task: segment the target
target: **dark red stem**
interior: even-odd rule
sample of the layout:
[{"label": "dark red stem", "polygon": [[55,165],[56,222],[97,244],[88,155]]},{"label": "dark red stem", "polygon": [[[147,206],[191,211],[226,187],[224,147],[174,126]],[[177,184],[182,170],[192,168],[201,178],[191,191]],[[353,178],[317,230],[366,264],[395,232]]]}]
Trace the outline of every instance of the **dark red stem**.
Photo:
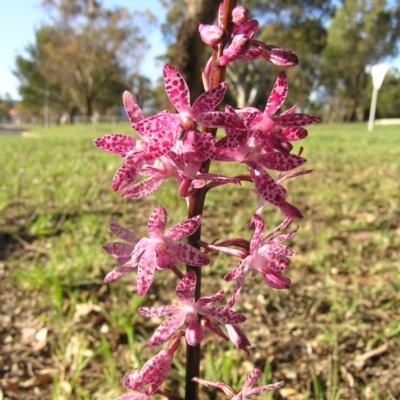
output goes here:
[{"label": "dark red stem", "polygon": [[[186,352],[186,375],[185,400],[198,400],[198,383],[192,379],[200,376],[200,368],[201,350],[200,345],[190,347],[187,343]],[[209,90],[224,81],[225,77],[226,66],[221,67],[216,63],[221,54],[226,42],[223,42],[217,47],[213,49],[211,71],[209,81]],[[206,196],[208,190],[205,187],[196,191],[189,199],[189,206],[188,217],[191,218],[198,215],[202,215]],[[224,0],[224,10],[220,26],[228,32],[227,39],[229,39],[232,29],[231,17],[233,8],[237,5],[237,0]],[[187,270],[194,270],[197,278],[196,283],[195,296],[196,300],[200,298],[201,294],[201,268],[191,266],[187,264]],[[201,225],[198,230],[188,238],[188,243],[199,250],[200,247],[199,243],[201,238]],[[199,171],[205,173],[209,171],[210,164],[210,160],[206,160]],[[210,129],[203,126],[203,132],[209,132],[216,136],[216,129]]]}]

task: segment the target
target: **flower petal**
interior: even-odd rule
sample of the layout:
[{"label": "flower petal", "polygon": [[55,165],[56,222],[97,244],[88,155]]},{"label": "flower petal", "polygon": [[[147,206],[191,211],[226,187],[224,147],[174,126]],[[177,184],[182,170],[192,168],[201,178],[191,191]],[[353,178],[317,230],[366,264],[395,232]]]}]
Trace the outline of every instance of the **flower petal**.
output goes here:
[{"label": "flower petal", "polygon": [[262,236],[264,232],[265,226],[264,220],[258,215],[256,213],[253,217],[251,222],[255,224],[255,231],[251,240],[250,245],[250,253],[252,254],[256,253],[259,247]]},{"label": "flower petal", "polygon": [[134,248],[131,244],[119,242],[112,242],[114,243],[109,243],[102,246],[103,249],[108,253],[116,258],[126,258],[130,259],[131,257],[132,252]]},{"label": "flower petal", "polygon": [[247,355],[251,355],[250,354],[248,347],[252,346],[251,345],[248,339],[242,330],[236,325],[234,325],[226,324],[225,326],[228,332],[229,337],[232,342],[234,345],[236,347],[243,350]]},{"label": "flower petal", "polygon": [[250,255],[249,257],[246,257],[246,259],[242,260],[241,265],[240,274],[237,275],[235,286],[233,290],[232,295],[228,303],[227,307],[231,308],[235,303],[236,302],[242,288],[246,274],[250,266],[251,259]]},{"label": "flower petal", "polygon": [[252,46],[256,47],[262,51],[262,56],[274,64],[278,66],[286,67],[298,65],[299,61],[298,56],[291,51],[287,49],[265,44],[256,40],[252,40],[251,43]]},{"label": "flower petal", "polygon": [[208,314],[209,315],[213,316],[218,322],[225,324],[233,324],[233,325],[244,322],[247,319],[244,315],[229,309],[230,308],[219,306],[212,306],[214,307],[209,307]]},{"label": "flower petal", "polygon": [[153,212],[149,218],[147,226],[148,231],[151,238],[160,238],[163,234],[167,221],[167,211],[161,205],[157,205]]},{"label": "flower petal", "polygon": [[169,246],[168,252],[172,252],[174,254],[178,257],[180,261],[184,262],[186,264],[193,266],[202,266],[207,265],[211,262],[206,255],[199,250],[185,243],[175,242]]},{"label": "flower petal", "polygon": [[177,330],[184,324],[186,316],[186,312],[180,312],[173,315],[163,322],[157,329],[152,336],[148,342],[148,347],[155,347],[165,342],[170,339]]},{"label": "flower petal", "polygon": [[226,82],[223,82],[218,85],[202,94],[196,99],[191,108],[191,112],[194,114],[198,114],[212,111],[216,107],[220,104],[227,90],[227,86]]},{"label": "flower petal", "polygon": [[191,346],[195,346],[200,343],[204,336],[204,332],[200,324],[196,321],[190,321],[187,326],[185,336],[187,343]]},{"label": "flower petal", "polygon": [[121,192],[121,196],[124,198],[128,198],[139,199],[147,196],[155,192],[162,184],[166,178],[163,176],[155,176],[140,182],[128,188],[124,188]]},{"label": "flower petal", "polygon": [[258,158],[258,162],[264,167],[272,170],[281,171],[289,171],[298,167],[302,165],[306,162],[305,158],[298,156],[294,154],[289,154],[273,151],[272,151],[265,154],[261,154]]},{"label": "flower petal", "polygon": [[277,116],[272,117],[273,121],[277,124],[281,126],[296,126],[294,127],[300,126],[307,125],[319,122],[320,120],[317,116],[298,113],[299,114],[293,114]]},{"label": "flower petal", "polygon": [[254,388],[248,391],[246,394],[248,396],[255,394],[258,394],[262,392],[278,389],[284,385],[284,381],[280,381],[280,382],[275,383],[259,387]]},{"label": "flower petal", "polygon": [[305,129],[301,127],[283,127],[281,132],[276,135],[288,141],[297,141],[303,139],[308,136],[308,131]]},{"label": "flower petal", "polygon": [[277,289],[289,289],[291,285],[291,280],[283,275],[278,271],[270,270],[270,269],[265,273],[263,274],[263,278],[266,283],[271,287]]},{"label": "flower petal", "polygon": [[[196,306],[199,308],[206,306],[206,305],[211,303],[220,301],[223,299],[224,295],[224,291],[222,290],[211,296],[206,296],[202,297],[196,302]],[[199,313],[201,314],[200,310]]]},{"label": "flower petal", "polygon": [[199,124],[209,127],[216,127],[229,128],[233,129],[237,128],[236,119],[230,115],[222,111],[212,111],[198,114],[194,117]]},{"label": "flower petal", "polygon": [[288,90],[288,84],[285,72],[281,71],[278,76],[276,80],[272,90],[270,94],[265,108],[264,113],[269,116],[273,115],[283,104],[286,98]]},{"label": "flower petal", "polygon": [[250,167],[250,173],[256,190],[261,197],[265,200],[279,207],[284,199],[284,191],[282,186],[277,184],[273,178],[261,168],[256,168]]},{"label": "flower petal", "polygon": [[144,160],[139,156],[133,159],[125,160],[122,166],[118,170],[114,176],[112,183],[112,189],[115,191],[120,190],[126,187],[135,181],[144,162]]},{"label": "flower petal", "polygon": [[112,233],[119,238],[133,244],[137,244],[139,242],[139,238],[135,236],[132,232],[118,224],[116,220],[112,219],[111,219],[109,223],[109,227]]},{"label": "flower petal", "polygon": [[198,228],[200,226],[201,220],[201,215],[199,215],[179,223],[175,225],[169,230],[168,229],[167,233],[164,235],[171,239],[178,240],[185,237],[189,236],[195,232]]},{"label": "flower petal", "polygon": [[191,270],[186,273],[186,274],[181,280],[178,284],[176,288],[176,294],[178,298],[182,303],[186,303],[189,301],[193,303],[194,303],[195,290],[196,280],[196,275],[195,271]]},{"label": "flower petal", "polygon": [[107,283],[111,281],[116,279],[124,274],[137,266],[137,263],[136,263],[132,261],[129,261],[124,264],[116,268],[107,274],[105,278],[104,277],[104,282]]},{"label": "flower petal", "polygon": [[144,119],[145,117],[142,111],[132,95],[127,91],[126,90],[123,94],[123,102],[127,116],[130,122],[131,122],[132,128],[136,130],[136,127],[137,123]]},{"label": "flower petal", "polygon": [[225,34],[225,31],[221,28],[220,27],[215,25],[199,24],[198,31],[199,29],[200,36],[203,42],[207,44],[207,45],[214,46],[218,45],[223,39]]},{"label": "flower petal", "polygon": [[149,384],[149,388],[148,393],[150,395],[154,393],[165,379],[166,379],[170,372],[173,353],[169,348],[161,351],[155,356],[146,362],[139,373],[138,378],[142,385],[145,384]]},{"label": "flower petal", "polygon": [[175,306],[170,305],[166,305],[164,306],[148,308],[149,307],[143,307],[139,308],[139,312],[144,316],[149,317],[157,317],[168,314],[177,312],[181,309],[180,308]]},{"label": "flower petal", "polygon": [[138,392],[130,392],[132,393],[127,393],[120,396],[115,400],[150,400],[150,399],[146,394]]},{"label": "flower petal", "polygon": [[126,157],[124,156],[133,149],[135,149],[137,140],[133,137],[128,135],[122,134],[108,134],[94,140],[94,144],[98,147],[109,152],[118,154],[122,157]]},{"label": "flower petal", "polygon": [[140,259],[138,266],[137,281],[137,293],[141,296],[145,294],[148,290],[153,282],[155,267],[155,253],[153,248],[147,248]]},{"label": "flower petal", "polygon": [[184,112],[189,110],[190,106],[190,97],[189,90],[187,84],[182,76],[177,69],[172,66],[173,65],[166,64],[163,71],[164,77],[165,88],[167,95],[172,103],[174,105],[178,112]]},{"label": "flower petal", "polygon": [[242,391],[246,393],[247,393],[249,389],[253,388],[257,382],[261,374],[261,369],[257,367],[247,376],[244,383],[242,387]]}]

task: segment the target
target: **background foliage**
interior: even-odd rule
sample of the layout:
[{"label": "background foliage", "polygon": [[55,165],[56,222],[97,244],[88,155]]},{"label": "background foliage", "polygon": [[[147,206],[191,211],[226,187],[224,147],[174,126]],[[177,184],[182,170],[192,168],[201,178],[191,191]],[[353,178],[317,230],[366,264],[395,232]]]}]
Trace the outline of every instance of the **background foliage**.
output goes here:
[{"label": "background foliage", "polygon": [[[15,73],[20,81],[20,93],[22,97],[20,108],[39,116],[43,116],[43,100],[46,96],[53,118],[58,120],[66,112],[72,120],[75,115],[91,116],[94,112],[115,114],[120,103],[121,92],[125,89],[132,91],[141,106],[148,111],[170,107],[165,95],[155,80],[151,81],[138,73],[143,53],[146,49],[146,31],[157,28],[150,12],[142,15],[132,14],[123,8],[107,9],[99,1],[79,0],[43,0],[44,9],[50,16],[49,22],[36,30],[34,42],[27,47],[27,55],[16,57]],[[400,31],[400,0],[344,0],[340,2],[320,0],[307,0],[300,3],[293,0],[245,0],[240,3],[249,8],[253,16],[260,21],[258,38],[264,42],[288,48],[300,56],[299,67],[287,69],[290,90],[288,105],[298,103],[303,111],[319,114],[325,121],[362,121],[368,117],[371,92],[371,80],[368,68],[373,64],[389,60],[398,55]],[[193,99],[202,91],[200,73],[210,53],[199,39],[197,30],[198,22],[211,23],[216,19],[218,2],[207,0],[182,0],[178,1],[160,0],[167,12],[165,22],[161,27],[167,47],[166,54],[159,56],[165,61],[172,62],[182,73],[190,84]],[[241,108],[246,104],[263,107],[278,70],[263,60],[250,63],[238,62],[228,66],[229,97]],[[398,96],[398,71],[393,69],[388,75],[379,96],[378,117],[399,117]]]}]

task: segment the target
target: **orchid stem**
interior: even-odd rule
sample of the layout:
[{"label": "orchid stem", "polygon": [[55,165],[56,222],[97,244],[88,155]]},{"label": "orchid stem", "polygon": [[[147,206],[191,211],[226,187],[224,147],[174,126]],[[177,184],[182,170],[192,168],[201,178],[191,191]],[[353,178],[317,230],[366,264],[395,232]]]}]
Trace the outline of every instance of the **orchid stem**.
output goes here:
[{"label": "orchid stem", "polygon": [[[186,344],[186,375],[185,400],[198,400],[199,387],[197,382],[193,381],[193,377],[200,377],[200,369],[201,351],[200,344],[193,346]],[[212,62],[209,83],[209,90],[223,82],[225,78],[226,66],[219,66],[217,62],[227,41],[225,41],[213,49]],[[205,187],[198,190],[190,196],[189,203],[188,217],[190,218],[203,214],[206,195],[208,191]],[[224,0],[223,9],[223,13],[220,26],[228,32],[227,39],[228,41],[232,30],[231,16],[233,8],[237,5],[237,0]],[[196,301],[201,297],[201,272],[202,268],[193,268],[193,266],[187,265],[187,270],[194,270],[196,274],[196,280],[195,297]],[[201,224],[198,230],[188,237],[188,244],[200,250],[201,230]],[[208,173],[210,165],[210,160],[206,160],[200,169],[200,173]],[[210,129],[205,126],[202,131],[212,133],[215,137],[216,133],[216,129]]]}]

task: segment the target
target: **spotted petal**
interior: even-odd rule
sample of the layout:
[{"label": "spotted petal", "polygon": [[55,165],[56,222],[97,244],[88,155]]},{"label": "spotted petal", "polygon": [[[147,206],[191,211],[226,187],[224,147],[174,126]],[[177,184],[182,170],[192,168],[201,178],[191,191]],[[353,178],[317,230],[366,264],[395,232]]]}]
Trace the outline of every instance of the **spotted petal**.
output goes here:
[{"label": "spotted petal", "polygon": [[112,233],[119,238],[131,243],[135,244],[139,242],[139,238],[135,236],[132,232],[118,224],[115,219],[111,219],[109,223],[109,227]]},{"label": "spotted petal", "polygon": [[131,159],[125,160],[121,167],[117,171],[112,181],[112,189],[115,191],[120,190],[126,187],[136,180],[139,174],[141,168],[145,161],[139,157]]},{"label": "spotted petal", "polygon": [[115,400],[150,400],[150,399],[146,394],[138,392],[130,392],[132,393],[127,393],[120,396]]},{"label": "spotted petal", "polygon": [[288,154],[280,152],[269,152],[258,157],[258,162],[263,166],[268,169],[279,171],[289,171],[294,169],[302,165],[306,162],[306,159],[296,155],[292,154]]},{"label": "spotted petal", "polygon": [[172,66],[173,65],[166,64],[163,71],[164,77],[165,88],[167,95],[172,103],[174,105],[178,112],[183,112],[187,111],[190,107],[190,95],[188,87],[184,79],[177,69]]},{"label": "spotted petal", "polygon": [[127,262],[130,258],[131,260],[131,255],[133,250],[133,246],[131,244],[119,242],[112,242],[114,243],[109,243],[102,246],[103,249],[108,253],[116,258],[117,262]]},{"label": "spotted petal", "polygon": [[[232,295],[228,303],[229,308],[233,306],[236,302],[242,288],[246,274],[250,266],[251,258],[252,257],[246,257],[245,259],[241,261],[240,266],[240,270],[239,268],[237,269],[238,273],[235,278],[236,278],[236,281],[235,286],[233,290]],[[227,280],[227,277],[229,274],[223,279]]]},{"label": "spotted petal", "polygon": [[107,283],[118,278],[124,274],[137,266],[137,264],[132,261],[129,261],[124,264],[123,265],[116,268],[107,274],[105,278],[104,277],[104,282]]},{"label": "spotted petal", "polygon": [[193,114],[197,114],[211,111],[220,104],[224,96],[227,89],[227,85],[226,82],[223,82],[218,85],[199,96],[195,101],[192,106],[191,110]]},{"label": "spotted petal", "polygon": [[271,116],[281,107],[285,100],[287,95],[288,89],[288,84],[285,72],[281,71],[278,76],[276,80],[272,90],[267,101],[266,108],[265,106],[264,114]]},{"label": "spotted petal", "polygon": [[250,253],[252,254],[257,251],[259,247],[261,239],[264,232],[265,225],[264,221],[259,215],[255,214],[253,217],[252,221],[255,225],[255,231],[251,240],[250,245]]},{"label": "spotted petal", "polygon": [[228,308],[220,306],[213,306],[209,311],[208,315],[210,315],[217,319],[220,323],[225,324],[233,324],[233,325],[244,322],[246,320],[245,316]]},{"label": "spotted petal", "polygon": [[170,305],[166,305],[166,306],[155,307],[151,308],[143,307],[139,308],[139,311],[141,315],[148,317],[157,317],[172,313],[177,313],[180,309],[181,308],[174,306]]},{"label": "spotted petal", "polygon": [[108,134],[94,140],[94,144],[98,147],[109,152],[117,154],[121,156],[121,157],[125,157],[131,151],[136,148],[136,144],[137,140],[133,137],[128,135],[120,134]]},{"label": "spotted petal", "polygon": [[256,40],[252,40],[251,45],[257,48],[262,51],[262,56],[267,59],[275,65],[285,67],[294,66],[298,64],[299,60],[296,54],[291,51],[287,49],[265,44]]},{"label": "spotted petal", "polygon": [[146,362],[139,373],[137,377],[137,386],[133,388],[136,389],[140,386],[145,384],[149,384],[148,394],[150,395],[155,393],[158,388],[170,373],[173,352],[168,348],[161,351],[155,356]]},{"label": "spotted petal", "polygon": [[275,123],[281,126],[296,126],[294,127],[300,126],[307,125],[319,122],[321,120],[317,117],[312,115],[303,114],[299,113],[300,114],[293,114],[277,116],[272,117]]},{"label": "spotted petal", "polygon": [[206,255],[199,250],[185,243],[178,242],[174,242],[170,247],[169,251],[170,251],[178,257],[180,261],[184,262],[186,264],[193,266],[202,266],[207,265],[211,262]]},{"label": "spotted petal", "polygon": [[281,131],[277,135],[283,139],[290,141],[297,141],[307,137],[308,133],[307,130],[301,127],[283,127]]},{"label": "spotted petal", "polygon": [[258,29],[259,25],[257,20],[248,20],[246,21],[245,21],[239,25],[235,24],[233,30],[233,35],[242,34],[243,34],[252,39],[256,33]]},{"label": "spotted petal", "polygon": [[155,254],[153,248],[147,248],[144,252],[141,257],[138,265],[137,282],[137,293],[141,296],[147,292],[150,287],[152,283],[154,278],[155,262]]},{"label": "spotted petal", "polygon": [[127,115],[130,122],[131,122],[132,128],[136,130],[136,126],[138,122],[144,119],[145,117],[142,111],[132,95],[127,91],[126,90],[123,94],[123,102],[125,109]]},{"label": "spotted petal", "polygon": [[271,287],[277,289],[289,289],[291,285],[291,283],[290,279],[285,276],[278,271],[275,271],[270,269],[265,273],[263,273],[263,280]]},{"label": "spotted petal", "polygon": [[185,323],[186,313],[180,312],[173,315],[163,322],[157,329],[152,336],[148,342],[148,347],[154,347],[160,345],[170,339],[177,330]]},{"label": "spotted petal", "polygon": [[163,234],[167,221],[167,212],[164,207],[160,206],[162,205],[157,205],[153,212],[149,218],[147,226],[149,234],[151,238],[157,237],[161,237]]},{"label": "spotted petal", "polygon": [[198,228],[200,226],[201,220],[201,215],[199,215],[179,223],[172,227],[165,235],[166,236],[171,239],[176,240],[189,236],[195,232]]},{"label": "spotted petal", "polygon": [[199,344],[203,338],[204,336],[204,332],[200,324],[196,321],[190,321],[187,325],[187,330],[186,328],[185,336],[187,343],[191,346],[195,346]]},{"label": "spotted petal", "polygon": [[147,196],[155,192],[159,188],[166,178],[163,176],[155,176],[140,182],[128,188],[124,188],[121,192],[121,196],[124,198],[128,198],[139,199]]},{"label": "spotted petal", "polygon": [[220,301],[223,299],[224,295],[224,291],[222,290],[211,296],[206,296],[199,299],[196,304],[200,307],[206,306],[206,305],[211,303]]},{"label": "spotted petal", "polygon": [[176,294],[179,300],[183,303],[187,303],[187,301],[194,302],[195,290],[196,280],[196,276],[195,271],[191,270],[186,273],[186,274],[181,280],[178,284],[176,288]]},{"label": "spotted petal", "polygon": [[222,111],[212,111],[207,113],[197,114],[195,118],[198,123],[205,126],[210,127],[218,127],[234,129],[237,128],[236,121],[232,116]]},{"label": "spotted petal", "polygon": [[254,168],[250,167],[250,173],[257,192],[263,199],[277,206],[281,205],[282,198],[284,198],[285,194],[284,188],[280,185],[278,185],[272,177],[261,168]]}]

